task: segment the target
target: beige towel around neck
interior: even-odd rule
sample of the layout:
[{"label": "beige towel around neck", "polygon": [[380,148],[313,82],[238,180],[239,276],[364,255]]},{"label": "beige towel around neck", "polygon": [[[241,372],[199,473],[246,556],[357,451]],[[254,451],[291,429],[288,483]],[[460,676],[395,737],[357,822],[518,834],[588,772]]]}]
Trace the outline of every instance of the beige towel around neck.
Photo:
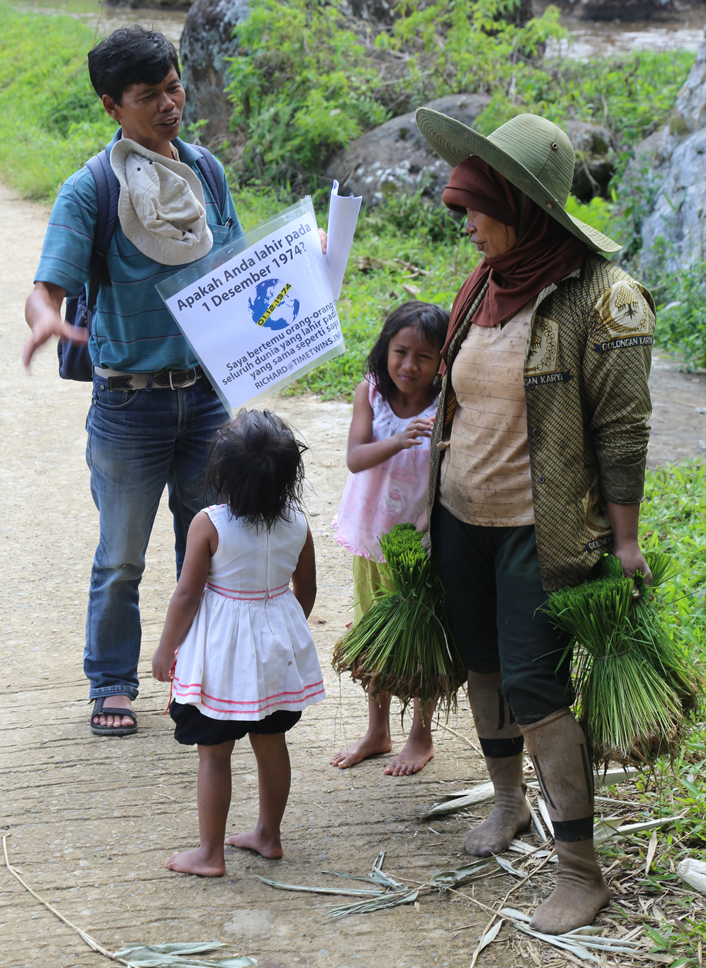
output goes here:
[{"label": "beige towel around neck", "polygon": [[111,166],[121,186],[118,214],[123,231],[128,239],[146,256],[161,264],[175,266],[193,262],[208,254],[213,245],[213,237],[207,223],[203,188],[197,175],[189,166],[178,160],[170,159],[149,150],[129,139],[122,138],[114,145],[110,154]]}]

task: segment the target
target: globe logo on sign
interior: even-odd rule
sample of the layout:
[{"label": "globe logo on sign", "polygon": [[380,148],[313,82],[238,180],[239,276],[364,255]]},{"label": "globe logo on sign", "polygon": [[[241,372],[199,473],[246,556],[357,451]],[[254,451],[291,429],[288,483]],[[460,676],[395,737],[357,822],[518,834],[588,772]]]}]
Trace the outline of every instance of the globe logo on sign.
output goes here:
[{"label": "globe logo on sign", "polygon": [[249,308],[253,322],[262,327],[266,327],[272,330],[281,330],[292,324],[297,318],[300,307],[300,301],[290,295],[291,285],[276,279],[269,278],[258,283],[255,290],[255,296],[248,301]]}]

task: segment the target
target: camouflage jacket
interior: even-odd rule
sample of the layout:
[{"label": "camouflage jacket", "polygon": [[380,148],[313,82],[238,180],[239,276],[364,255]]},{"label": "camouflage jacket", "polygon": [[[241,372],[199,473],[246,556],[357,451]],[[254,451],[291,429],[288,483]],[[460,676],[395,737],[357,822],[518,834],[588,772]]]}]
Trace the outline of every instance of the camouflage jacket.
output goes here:
[{"label": "camouflage jacket", "polygon": [[[537,296],[529,329],[524,368],[528,434],[537,545],[543,586],[547,591],[582,582],[601,554],[612,549],[613,539],[605,501],[627,505],[642,501],[651,409],[648,385],[655,320],[654,303],[649,292],[620,268],[593,254],[574,273],[542,290]],[[437,445],[449,429],[457,403],[450,379],[454,360],[467,334],[483,289],[450,344],[431,443],[429,502],[430,535],[433,544],[433,513],[442,459]]]}]

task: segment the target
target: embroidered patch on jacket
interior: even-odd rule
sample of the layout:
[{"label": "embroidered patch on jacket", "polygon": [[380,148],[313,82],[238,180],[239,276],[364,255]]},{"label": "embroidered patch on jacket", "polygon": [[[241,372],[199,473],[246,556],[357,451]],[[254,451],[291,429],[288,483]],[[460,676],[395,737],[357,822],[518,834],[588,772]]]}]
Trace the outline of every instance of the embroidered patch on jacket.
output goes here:
[{"label": "embroidered patch on jacket", "polygon": [[635,285],[622,280],[613,284],[596,305],[602,325],[612,339],[617,339],[642,335],[652,335],[651,314],[646,300]]},{"label": "embroidered patch on jacket", "polygon": [[525,376],[537,376],[555,373],[557,364],[559,331],[559,323],[552,319],[537,315],[535,318],[530,338],[528,355],[525,367]]},{"label": "embroidered patch on jacket", "polygon": [[595,539],[612,534],[607,506],[600,492],[598,477],[596,477],[581,501],[584,514],[584,525],[591,538]]}]

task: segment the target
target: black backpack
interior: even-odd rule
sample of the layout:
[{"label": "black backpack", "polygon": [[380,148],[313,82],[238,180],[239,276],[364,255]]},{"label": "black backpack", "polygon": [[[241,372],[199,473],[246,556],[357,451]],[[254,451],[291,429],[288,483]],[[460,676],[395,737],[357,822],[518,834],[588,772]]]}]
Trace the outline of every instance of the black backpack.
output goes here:
[{"label": "black backpack", "polygon": [[[99,154],[89,159],[87,165],[95,181],[97,198],[97,212],[91,261],[91,274],[89,284],[78,297],[66,298],[65,322],[80,328],[86,328],[90,337],[93,315],[101,285],[110,286],[111,282],[105,258],[118,221],[118,205],[120,185],[111,167],[108,155],[104,148]],[[75,343],[60,337],[57,347],[60,378],[84,382],[93,381],[93,367],[87,343]],[[205,147],[192,145],[202,154],[197,163],[221,213],[224,202],[221,173],[213,155]]]}]

